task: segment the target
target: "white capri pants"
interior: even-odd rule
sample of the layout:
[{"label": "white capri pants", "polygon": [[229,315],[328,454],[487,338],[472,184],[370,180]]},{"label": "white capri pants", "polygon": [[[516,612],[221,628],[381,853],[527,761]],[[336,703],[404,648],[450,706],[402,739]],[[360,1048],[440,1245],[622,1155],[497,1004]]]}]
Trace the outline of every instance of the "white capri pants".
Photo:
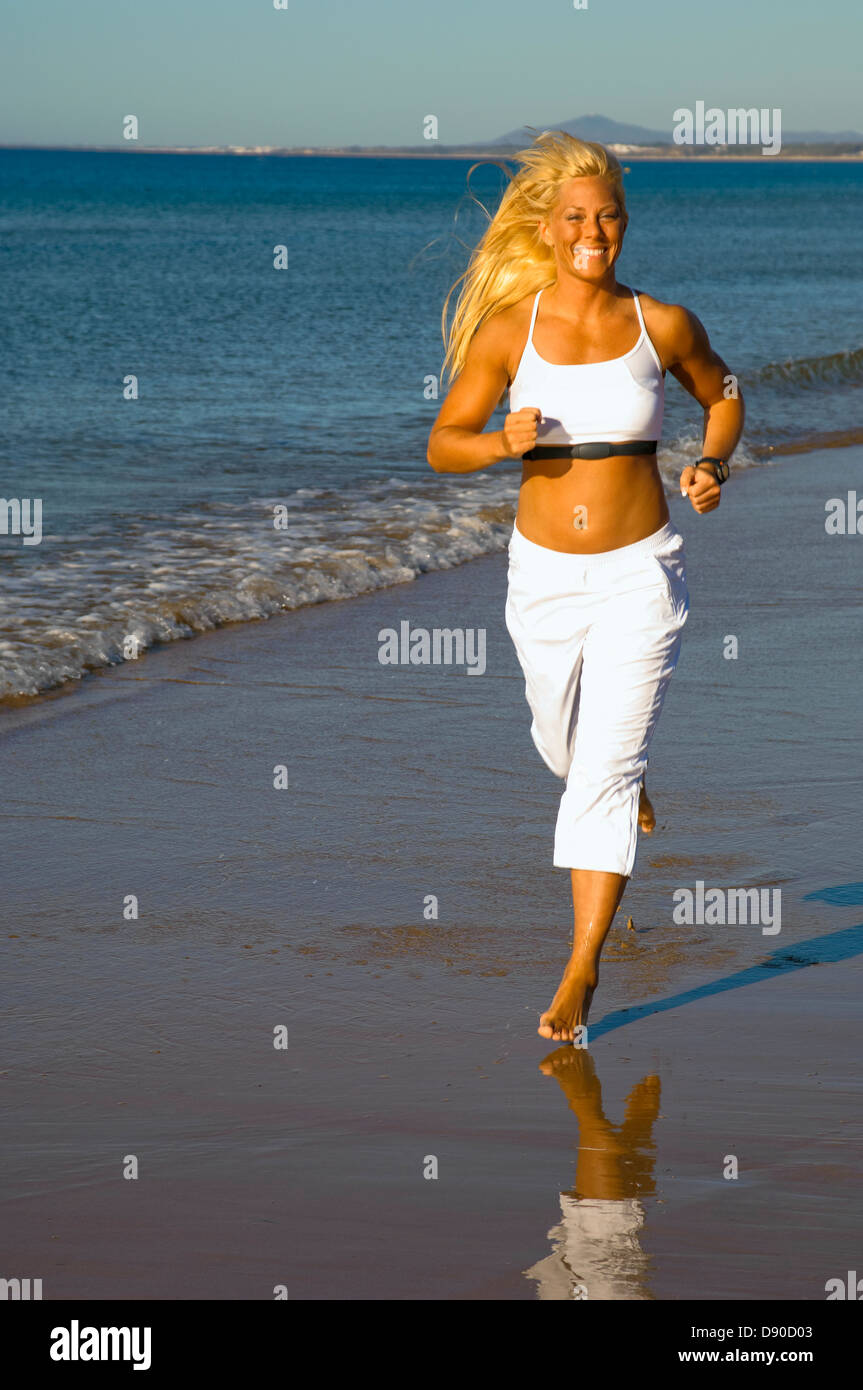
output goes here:
[{"label": "white capri pants", "polygon": [[639,794],[649,746],[678,656],[689,605],[683,539],[670,522],[649,537],[612,551],[589,555],[554,551],[526,539],[515,526],[510,540],[506,620],[525,678],[525,694],[533,716],[531,736],[548,768],[566,781],[556,824],[553,863],[559,867],[606,871],[629,876],[635,864]]}]

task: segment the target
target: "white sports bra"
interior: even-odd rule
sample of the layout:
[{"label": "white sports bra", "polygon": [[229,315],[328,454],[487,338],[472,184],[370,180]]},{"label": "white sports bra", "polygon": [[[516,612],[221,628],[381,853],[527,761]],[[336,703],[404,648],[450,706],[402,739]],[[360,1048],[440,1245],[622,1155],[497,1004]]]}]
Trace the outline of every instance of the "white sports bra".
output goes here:
[{"label": "white sports bra", "polygon": [[632,292],[641,328],[637,343],[625,354],[611,360],[587,364],[553,364],[540,357],[533,344],[533,334],[541,289],[535,297],[527,341],[509,392],[511,412],[526,406],[539,407],[543,417],[537,432],[537,444],[576,444],[598,441],[619,442],[661,438],[664,407],[664,381],[661,363],[646,330],[638,293]]}]

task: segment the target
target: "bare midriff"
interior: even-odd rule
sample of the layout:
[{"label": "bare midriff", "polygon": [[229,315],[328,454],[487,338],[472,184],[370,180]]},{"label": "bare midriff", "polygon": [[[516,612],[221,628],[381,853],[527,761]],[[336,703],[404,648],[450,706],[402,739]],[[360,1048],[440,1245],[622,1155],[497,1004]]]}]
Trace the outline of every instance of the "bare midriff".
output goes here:
[{"label": "bare midriff", "polygon": [[596,460],[563,457],[524,463],[516,522],[520,534],[543,547],[569,553],[596,554],[632,544],[656,532],[669,520],[668,506],[654,455],[619,456]]}]

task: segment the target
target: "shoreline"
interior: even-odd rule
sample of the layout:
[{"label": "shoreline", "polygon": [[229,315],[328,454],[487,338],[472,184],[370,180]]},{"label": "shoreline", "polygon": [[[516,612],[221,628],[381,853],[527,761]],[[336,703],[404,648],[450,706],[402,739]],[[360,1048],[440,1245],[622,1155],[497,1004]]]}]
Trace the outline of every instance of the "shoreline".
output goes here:
[{"label": "shoreline", "polygon": [[[340,148],[292,148],[170,147],[130,146],[0,145],[0,150],[89,153],[169,154],[225,155],[264,158],[368,158],[512,160],[520,147],[507,147],[505,152],[494,149],[454,149],[428,150],[413,148],[371,147],[362,149]],[[781,150],[777,155],[767,156],[760,154],[675,154],[626,152],[618,156],[621,162],[739,162],[856,162],[863,162],[863,150],[851,150],[833,154],[786,153]]]},{"label": "shoreline", "polygon": [[[5,728],[15,727],[21,714],[30,709],[39,708],[58,700],[63,700],[89,687],[92,680],[102,678],[113,672],[136,665],[133,661],[98,667],[62,683],[33,693],[0,696],[0,737]],[[828,450],[854,449],[863,444],[863,429],[821,433],[804,441],[788,441],[775,446],[765,446],[754,454],[768,467],[783,456],[789,458],[815,454]],[[195,643],[215,633],[234,630],[269,622],[322,605],[314,602],[295,609],[284,608],[261,618],[247,618],[221,623],[214,628],[195,632],[171,642],[160,642],[145,648],[142,657],[171,649],[178,644]],[[322,601],[323,605],[350,602],[367,596],[367,592]],[[495,551],[488,555],[473,556],[460,562],[455,568],[480,562],[503,552]],[[422,577],[422,573],[406,583],[415,585]],[[402,588],[402,582],[388,587]],[[759,471],[748,468],[746,473]]]}]

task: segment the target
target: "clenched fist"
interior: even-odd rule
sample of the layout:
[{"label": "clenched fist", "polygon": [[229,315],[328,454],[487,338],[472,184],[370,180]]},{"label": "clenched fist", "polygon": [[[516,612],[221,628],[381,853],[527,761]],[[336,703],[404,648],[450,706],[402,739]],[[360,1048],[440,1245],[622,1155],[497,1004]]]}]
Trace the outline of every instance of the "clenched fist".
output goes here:
[{"label": "clenched fist", "polygon": [[506,416],[502,432],[505,447],[507,451],[507,457],[521,457],[536,445],[537,428],[542,418],[542,413],[538,407],[524,407]]},{"label": "clenched fist", "polygon": [[711,469],[689,466],[683,469],[680,479],[681,494],[687,496],[697,513],[703,514],[714,510],[720,504],[720,487]]}]

